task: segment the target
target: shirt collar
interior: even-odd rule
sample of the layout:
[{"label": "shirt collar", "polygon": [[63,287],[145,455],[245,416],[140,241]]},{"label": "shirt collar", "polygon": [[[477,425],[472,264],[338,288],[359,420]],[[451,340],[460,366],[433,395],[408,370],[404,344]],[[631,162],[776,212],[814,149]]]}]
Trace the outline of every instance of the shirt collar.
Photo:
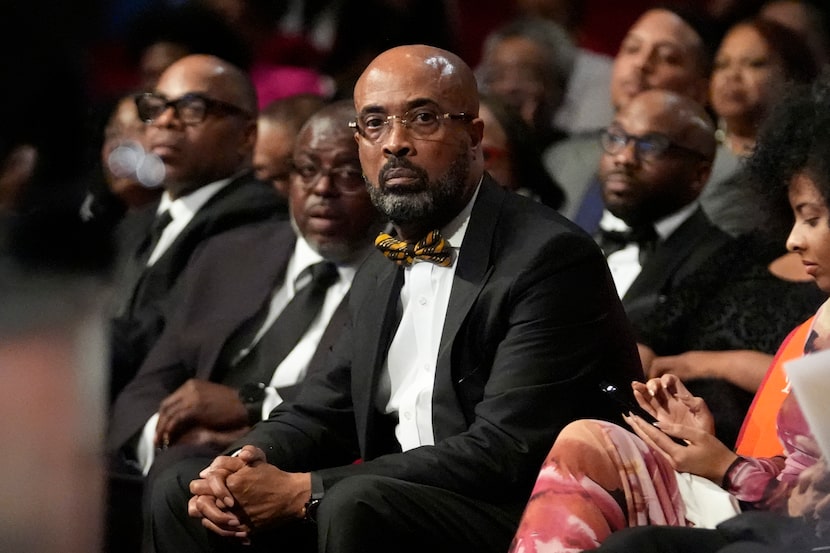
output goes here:
[{"label": "shirt collar", "polygon": [[[654,223],[655,230],[661,240],[665,240],[684,222],[694,213],[698,206],[698,202],[694,201],[666,217],[660,219]],[[605,230],[612,231],[625,231],[630,229],[625,222],[612,214],[606,208],[603,212],[599,227]]]},{"label": "shirt collar", "polygon": [[[286,282],[292,291],[295,291],[298,281],[306,270],[311,266],[317,263],[325,260],[320,254],[313,249],[303,236],[299,235],[296,240],[294,249],[294,253],[288,265],[286,275]],[[336,264],[340,280],[347,282],[351,282],[357,270],[357,263],[350,264]]]},{"label": "shirt collar", "polygon": [[174,220],[183,217],[191,217],[217,193],[231,182],[236,176],[236,175],[216,181],[198,188],[190,193],[186,195],[173,200],[167,190],[163,193],[156,213],[161,214],[168,209]]}]

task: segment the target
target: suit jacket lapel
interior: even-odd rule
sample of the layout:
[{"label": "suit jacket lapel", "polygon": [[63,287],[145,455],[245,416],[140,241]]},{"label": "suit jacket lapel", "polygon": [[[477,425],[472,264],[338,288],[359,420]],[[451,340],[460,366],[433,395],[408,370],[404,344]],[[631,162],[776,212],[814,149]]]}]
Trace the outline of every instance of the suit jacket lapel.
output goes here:
[{"label": "suit jacket lapel", "polygon": [[649,258],[645,266],[626,292],[623,300],[630,300],[646,294],[657,294],[674,275],[677,268],[699,244],[699,238],[703,236],[704,225],[703,212],[699,208],[664,241],[658,243],[654,252]]},{"label": "suit jacket lapel", "polygon": [[[232,339],[235,334],[245,327],[245,323],[254,318],[260,310],[270,305],[270,297],[275,288],[284,280],[288,262],[292,254],[296,238],[286,225],[286,231],[273,235],[259,245],[259,250],[272,262],[263,262],[263,258],[256,256],[241,256],[252,265],[234,273],[255,276],[246,286],[244,293],[228,294],[224,306],[220,307],[227,316],[223,319],[226,323],[224,327],[215,329],[217,340],[205,340],[206,346],[200,354],[197,377],[216,380],[227,367],[218,366],[223,349]],[[236,259],[233,263],[239,263],[242,259]],[[232,288],[236,287],[235,283],[229,283]]]},{"label": "suit jacket lapel", "polygon": [[398,309],[401,289],[404,281],[404,270],[378,253],[370,257],[368,263],[376,263],[379,267],[374,271],[367,266],[368,271],[374,272],[377,276],[369,292],[374,300],[370,301],[363,301],[357,306],[353,304],[351,308],[359,310],[351,320],[360,322],[361,328],[354,328],[352,335],[356,340],[352,346],[354,353],[352,364],[352,388],[354,411],[360,441],[366,455],[370,457],[375,454],[374,449],[383,449],[385,445],[378,442],[375,426],[384,423],[376,408],[379,380],[382,374],[387,352],[399,322]]},{"label": "suit jacket lapel", "polygon": [[[493,269],[491,258],[492,244],[495,226],[492,222],[498,218],[506,193],[486,175],[471,214],[455,273],[440,343],[436,369],[433,397],[444,396],[439,400],[433,400],[433,424],[435,429],[441,429],[450,434],[456,431],[462,431],[466,421],[458,419],[457,413],[460,409],[455,396],[453,384],[455,377],[452,365],[452,350],[459,331],[471,308]],[[436,441],[442,436],[436,435]]]},{"label": "suit jacket lapel", "polygon": [[490,256],[493,234],[496,226],[491,223],[498,216],[506,193],[486,175],[471,214],[462,249],[459,256],[450,297],[439,349],[439,366],[443,358],[448,364],[450,351],[456,335],[470,308],[493,268]]}]

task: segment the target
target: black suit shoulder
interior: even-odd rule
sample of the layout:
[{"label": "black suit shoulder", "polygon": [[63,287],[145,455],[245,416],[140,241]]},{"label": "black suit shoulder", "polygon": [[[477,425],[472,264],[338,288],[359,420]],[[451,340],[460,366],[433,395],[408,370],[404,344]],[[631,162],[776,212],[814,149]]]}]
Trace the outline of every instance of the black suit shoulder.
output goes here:
[{"label": "black suit shoulder", "polygon": [[[254,178],[252,173],[245,173],[220,190],[202,206],[168,249],[144,274],[130,311],[114,319],[112,325],[111,372],[111,398],[115,397],[127,382],[133,377],[165,325],[164,313],[169,310],[168,297],[170,291],[198,248],[216,236],[233,229],[267,220],[287,220],[287,209],[283,200],[271,186]],[[127,237],[141,237],[141,225],[149,225],[157,204],[127,220],[122,231]],[[133,247],[132,240],[126,239],[127,247]]]}]

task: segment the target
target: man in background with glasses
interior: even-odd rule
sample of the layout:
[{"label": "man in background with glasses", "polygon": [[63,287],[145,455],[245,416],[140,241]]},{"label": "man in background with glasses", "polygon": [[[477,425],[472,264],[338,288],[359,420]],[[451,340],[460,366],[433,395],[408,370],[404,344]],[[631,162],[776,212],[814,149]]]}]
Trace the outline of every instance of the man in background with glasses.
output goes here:
[{"label": "man in background with glasses", "polygon": [[117,294],[112,330],[111,399],[132,378],[163,327],[163,312],[168,294],[196,247],[214,235],[233,228],[276,217],[286,218],[286,210],[276,192],[268,185],[254,178],[251,167],[256,135],[257,98],[250,80],[240,69],[214,56],[193,55],[178,60],[163,73],[154,90],[136,96],[138,114],[146,126],[147,155],[161,161],[158,181],[165,190],[160,201],[126,218],[120,228],[122,264],[116,280]]},{"label": "man in background with glasses", "polygon": [[613,122],[601,135],[602,154],[599,169],[604,211],[597,239],[605,254],[618,291],[630,320],[636,329],[650,315],[656,306],[672,293],[680,281],[693,272],[721,246],[730,239],[727,234],[715,227],[699,206],[697,200],[710,175],[716,147],[712,123],[705,111],[695,100],[669,91],[653,89],[639,94],[618,111]]},{"label": "man in background with glasses", "polygon": [[[305,376],[317,370],[340,333],[346,318],[345,298],[357,267],[371,248],[373,239],[382,226],[382,218],[372,205],[364,185],[355,142],[347,123],[354,119],[354,106],[349,99],[322,108],[308,120],[297,136],[288,188],[291,221],[268,221],[235,229],[211,239],[196,253],[171,293],[172,313],[166,327],[134,379],[123,390],[112,407],[107,448],[122,469],[149,476],[148,481],[167,464],[188,456],[207,457],[206,463],[284,400],[294,399]],[[294,313],[298,301],[308,317]]]},{"label": "man in background with glasses", "polygon": [[350,293],[348,322],[324,369],[304,381],[299,397],[281,405],[210,464],[186,460],[158,476],[150,497],[152,541],[157,552],[234,551],[248,543],[246,551],[408,552],[443,551],[505,552],[550,442],[566,423],[585,416],[617,420],[616,408],[601,396],[600,381],[606,378],[621,385],[642,376],[631,332],[602,256],[593,239],[550,208],[501,188],[483,169],[477,86],[471,69],[453,53],[427,46],[415,45],[390,49],[373,60],[358,81],[353,95],[357,116],[352,125],[366,184],[373,203],[391,222],[355,277]]}]

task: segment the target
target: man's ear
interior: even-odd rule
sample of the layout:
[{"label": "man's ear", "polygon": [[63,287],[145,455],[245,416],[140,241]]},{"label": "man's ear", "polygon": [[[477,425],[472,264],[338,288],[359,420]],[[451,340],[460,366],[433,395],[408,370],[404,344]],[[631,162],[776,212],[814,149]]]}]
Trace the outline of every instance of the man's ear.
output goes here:
[{"label": "man's ear", "polygon": [[478,147],[483,139],[484,126],[484,122],[481,118],[477,118],[470,122],[469,128],[469,132],[471,139],[471,147],[474,148]]}]

